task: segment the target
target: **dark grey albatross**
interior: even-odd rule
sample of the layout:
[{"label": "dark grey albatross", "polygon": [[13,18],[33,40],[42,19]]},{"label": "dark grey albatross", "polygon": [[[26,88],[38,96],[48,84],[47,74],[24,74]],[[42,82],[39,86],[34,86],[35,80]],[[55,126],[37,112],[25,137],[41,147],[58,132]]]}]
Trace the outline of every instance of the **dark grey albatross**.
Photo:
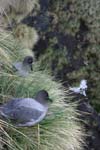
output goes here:
[{"label": "dark grey albatross", "polygon": [[48,92],[44,90],[42,90],[37,93],[35,98],[34,99],[32,98],[15,98],[10,100],[6,103],[0,106],[0,115],[1,117],[6,119],[9,120],[14,121],[15,125],[19,127],[26,127],[35,125],[42,121],[45,117],[48,111],[48,106],[50,105],[48,105],[51,100],[49,97]]}]

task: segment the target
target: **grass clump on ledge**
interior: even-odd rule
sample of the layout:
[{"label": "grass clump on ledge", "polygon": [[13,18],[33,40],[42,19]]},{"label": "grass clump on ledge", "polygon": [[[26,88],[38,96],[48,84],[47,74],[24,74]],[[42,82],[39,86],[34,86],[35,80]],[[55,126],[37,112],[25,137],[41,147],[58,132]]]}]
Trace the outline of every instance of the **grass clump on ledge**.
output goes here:
[{"label": "grass clump on ledge", "polygon": [[23,18],[27,16],[32,10],[39,10],[39,1],[37,0],[0,0],[0,25],[3,27],[1,28],[5,28],[9,26],[11,27],[16,24],[20,23]]},{"label": "grass clump on ledge", "polygon": [[[40,150],[47,150],[45,149],[52,150],[55,146],[55,150],[66,149],[70,150],[74,148],[79,149],[81,149],[82,131],[82,129],[76,118],[77,118],[76,106],[72,105],[67,98],[66,103],[64,103],[65,95],[65,91],[62,87],[60,83],[55,83],[50,76],[45,74],[46,73],[42,71],[39,71],[35,72],[27,78],[22,78],[15,75],[7,74],[0,74],[0,90],[1,94],[0,95],[0,99],[4,102],[8,100],[12,97],[34,97],[35,93],[41,89],[43,89],[47,90],[50,96],[53,100],[53,102],[50,106],[47,117],[40,123],[39,129],[38,131],[38,126],[32,127],[31,128],[19,129],[18,130],[28,136],[26,137],[21,135],[22,137],[21,139],[20,136],[20,132],[19,134],[17,130],[15,133],[15,129],[13,129],[11,125],[7,125],[5,124],[7,127],[8,133],[12,140],[16,141],[19,146],[24,150],[25,149],[25,145],[28,146],[28,149],[31,149],[32,146],[37,148],[38,150],[38,143],[40,148]],[[32,144],[26,145],[25,143],[26,139],[28,143],[27,137],[28,138],[30,138],[32,142],[30,143]],[[1,123],[2,125],[2,120]]]},{"label": "grass clump on ledge", "polygon": [[37,42],[39,38],[37,31],[36,32],[35,28],[28,27],[27,25],[23,24],[20,23],[20,24],[16,26],[13,30],[13,35],[15,39],[16,37],[16,40],[22,44],[24,48],[28,49],[32,49]]},{"label": "grass clump on ledge", "polygon": [[[14,46],[12,40],[12,45],[9,44],[8,39],[4,40],[5,36],[1,39],[3,44],[2,45],[0,41],[0,47],[4,53],[0,54],[1,62],[3,61],[3,66],[5,66],[0,69],[0,102],[3,103],[14,97],[34,97],[37,92],[42,89],[43,89],[47,90],[49,94],[51,99],[53,99],[53,103],[51,103],[49,109],[48,113],[46,117],[40,124],[33,127],[27,128],[17,128],[14,126],[9,122],[8,123],[2,120],[0,120],[0,142],[10,150],[12,149],[17,150],[26,150],[24,149],[33,150],[66,150],[71,150],[75,149],[80,150],[82,149],[83,133],[83,129],[77,118],[78,114],[76,110],[77,104],[70,102],[71,98],[69,95],[66,96],[67,93],[63,86],[62,86],[60,82],[58,82],[54,81],[53,77],[47,73],[49,71],[40,71],[39,66],[37,68],[35,63],[33,67],[34,68],[32,73],[26,78],[18,76],[11,68],[11,63],[17,58],[22,56],[20,56],[20,52],[17,48],[15,51],[17,57],[15,57],[15,54],[13,50]],[[2,60],[5,56],[9,58],[11,62]],[[5,44],[5,46],[1,46]],[[11,46],[9,49],[9,45]]]},{"label": "grass clump on ledge", "polygon": [[13,34],[12,32],[8,32],[4,30],[0,30],[0,58],[1,62],[2,62],[7,65],[7,64],[10,65],[10,63],[14,63],[16,61],[21,61],[25,58],[23,57],[30,55],[28,56],[33,56],[34,58],[34,55],[30,49],[26,48],[23,47],[18,41],[14,39]]}]

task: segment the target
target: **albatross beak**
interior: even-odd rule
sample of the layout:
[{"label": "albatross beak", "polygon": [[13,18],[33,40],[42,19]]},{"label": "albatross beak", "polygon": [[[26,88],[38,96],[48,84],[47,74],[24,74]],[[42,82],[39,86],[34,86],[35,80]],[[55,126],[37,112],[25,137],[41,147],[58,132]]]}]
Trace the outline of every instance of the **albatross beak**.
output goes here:
[{"label": "albatross beak", "polygon": [[54,101],[50,98],[47,99],[51,102],[52,102]]},{"label": "albatross beak", "polygon": [[33,67],[31,63],[30,66],[31,71],[33,71]]}]

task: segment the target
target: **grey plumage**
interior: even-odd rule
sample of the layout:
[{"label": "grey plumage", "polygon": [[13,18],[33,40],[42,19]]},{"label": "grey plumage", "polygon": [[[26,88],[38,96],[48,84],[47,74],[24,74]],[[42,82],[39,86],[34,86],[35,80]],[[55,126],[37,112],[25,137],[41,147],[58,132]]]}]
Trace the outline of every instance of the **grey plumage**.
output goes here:
[{"label": "grey plumage", "polygon": [[17,62],[13,63],[13,66],[16,70],[20,76],[26,76],[30,73],[29,72],[33,70],[32,65],[34,61],[32,56],[26,56],[23,61],[24,62]]},{"label": "grey plumage", "polygon": [[2,117],[13,121],[14,123],[15,121],[16,126],[32,126],[38,123],[43,120],[47,113],[48,109],[48,102],[49,98],[48,93],[44,90],[42,90],[38,92],[35,99],[29,98],[16,98],[9,101],[5,104],[0,107],[0,116],[2,116]]}]

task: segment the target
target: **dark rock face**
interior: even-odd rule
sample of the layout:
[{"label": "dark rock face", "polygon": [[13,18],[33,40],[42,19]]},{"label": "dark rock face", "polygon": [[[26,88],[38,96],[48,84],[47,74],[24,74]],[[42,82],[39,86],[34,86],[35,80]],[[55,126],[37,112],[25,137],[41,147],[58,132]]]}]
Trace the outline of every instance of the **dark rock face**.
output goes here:
[{"label": "dark rock face", "polygon": [[49,15],[48,15],[44,12],[40,12],[38,15],[34,16],[28,16],[22,20],[22,23],[27,24],[29,26],[37,28],[36,29],[36,30],[44,32],[45,31],[47,31],[50,25],[52,20],[53,20],[53,17]]},{"label": "dark rock face", "polygon": [[22,24],[23,23],[31,27],[33,27],[33,23],[34,19],[33,16],[28,16],[22,20]]},{"label": "dark rock face", "polygon": [[75,101],[79,99],[82,99],[79,101],[79,105],[78,108],[77,108],[80,114],[79,119],[83,121],[82,122],[84,125],[86,133],[86,144],[88,145],[84,146],[84,149],[87,150],[99,150],[100,148],[100,117],[96,111],[91,105],[89,102],[89,99],[88,98],[84,98],[84,96],[82,96],[79,94],[74,94],[75,98],[74,96],[73,101]]},{"label": "dark rock face", "polygon": [[48,11],[50,2],[50,0],[40,0],[40,7],[42,12],[45,11],[43,12]]},{"label": "dark rock face", "polygon": [[40,38],[37,44],[35,45],[34,50],[36,58],[38,59],[40,54],[42,53],[42,55],[45,51],[45,50],[48,46],[48,40],[46,38],[45,40],[41,38]]},{"label": "dark rock face", "polygon": [[95,150],[99,150],[100,148],[100,119],[98,115],[98,114],[94,109],[89,103],[90,102],[84,102],[84,99],[83,102],[81,102],[78,109],[81,111],[82,116],[81,120],[82,119],[86,122],[85,124],[87,137],[86,140],[88,146],[84,148],[87,150],[91,150],[93,149]]},{"label": "dark rock face", "polygon": [[90,42],[86,39],[85,38],[85,37],[89,31],[89,29],[84,20],[82,19],[80,19],[80,23],[79,30],[80,31],[76,32],[75,37],[77,41],[81,44],[81,48],[84,49],[88,47],[89,43]]},{"label": "dark rock face", "polygon": [[53,18],[52,17],[47,15],[48,14],[42,13],[38,14],[40,15],[34,17],[33,19],[33,23],[35,28],[40,31],[45,31],[49,28],[50,24],[50,22],[51,22]]}]

